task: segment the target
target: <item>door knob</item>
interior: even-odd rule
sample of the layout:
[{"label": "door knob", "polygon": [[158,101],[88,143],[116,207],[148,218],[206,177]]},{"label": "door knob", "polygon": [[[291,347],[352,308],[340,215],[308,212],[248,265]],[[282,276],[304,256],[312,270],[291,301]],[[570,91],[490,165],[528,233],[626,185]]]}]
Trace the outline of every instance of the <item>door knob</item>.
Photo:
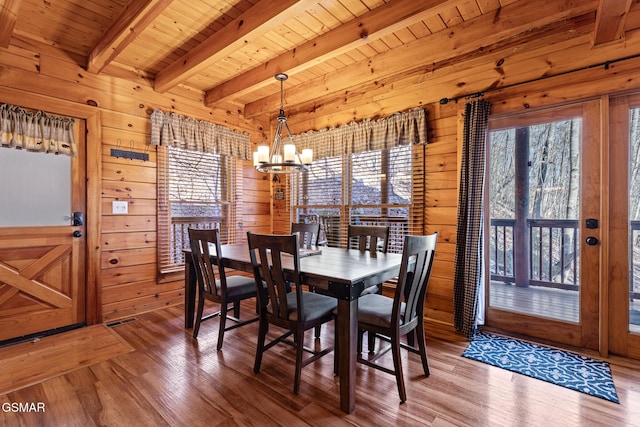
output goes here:
[{"label": "door knob", "polygon": [[73,232],[73,237],[78,238],[83,236],[82,231],[78,230],[77,230]]},{"label": "door knob", "polygon": [[590,236],[586,238],[586,244],[589,245],[594,246],[592,245],[597,245],[598,241],[598,240],[596,237]]}]

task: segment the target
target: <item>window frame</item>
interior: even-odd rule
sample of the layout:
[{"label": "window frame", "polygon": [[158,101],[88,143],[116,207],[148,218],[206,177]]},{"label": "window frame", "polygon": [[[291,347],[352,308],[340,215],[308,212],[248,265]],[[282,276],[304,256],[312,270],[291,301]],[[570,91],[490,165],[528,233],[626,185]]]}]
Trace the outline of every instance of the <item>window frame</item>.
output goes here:
[{"label": "window frame", "polygon": [[[173,237],[177,231],[182,235],[182,249],[188,247],[188,229],[191,225],[200,228],[219,228],[221,232],[222,244],[235,243],[237,239],[235,228],[237,216],[241,210],[237,207],[238,194],[241,190],[242,181],[237,179],[237,159],[224,155],[205,153],[200,151],[164,146],[157,146],[157,262],[158,272],[161,278],[168,274],[184,271],[184,255],[177,255],[176,242]],[[203,156],[218,156],[220,179],[220,200],[212,204],[221,206],[221,217],[203,216],[195,215],[191,217],[175,217],[171,215],[170,184],[170,150],[180,150]],[[197,218],[208,218],[210,221],[189,221]],[[172,218],[183,218],[177,224]],[[175,262],[176,257],[181,258],[181,262]]]},{"label": "window frame", "polygon": [[[347,228],[349,224],[380,225],[388,225],[392,228],[389,246],[389,252],[401,253],[403,248],[404,236],[410,234],[423,234],[424,220],[424,167],[416,167],[424,156],[424,144],[403,145],[386,149],[344,154],[340,157],[342,170],[341,193],[340,203],[332,205],[309,204],[303,194],[303,188],[308,188],[310,172],[305,172],[292,180],[292,186],[291,211],[295,221],[320,221],[324,223],[321,232],[321,240],[325,240],[329,246],[347,247]],[[370,204],[354,203],[353,197],[354,163],[354,156],[375,152],[381,152],[379,180],[381,196],[380,203]],[[391,203],[389,199],[388,184],[391,174],[391,150],[407,146],[409,150],[407,162],[411,165],[411,194],[409,203],[403,204]],[[338,240],[328,237],[325,229],[331,226],[311,212],[321,208],[328,208],[333,209],[337,212],[335,217],[339,217],[339,236]],[[396,236],[396,243],[392,244],[394,233],[394,217],[389,216],[389,212],[394,208],[407,208],[407,214],[403,217],[406,222],[406,228]],[[375,215],[353,215],[353,209],[380,209],[380,214],[376,217],[382,221],[374,221]],[[365,217],[366,221],[356,222],[355,216],[360,218]]]}]

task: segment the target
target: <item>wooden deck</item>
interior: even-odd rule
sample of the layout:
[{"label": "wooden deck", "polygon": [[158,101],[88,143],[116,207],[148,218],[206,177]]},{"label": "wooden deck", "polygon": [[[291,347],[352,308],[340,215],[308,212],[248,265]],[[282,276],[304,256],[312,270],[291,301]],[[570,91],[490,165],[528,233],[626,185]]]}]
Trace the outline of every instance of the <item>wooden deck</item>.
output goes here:
[{"label": "wooden deck", "polygon": [[[353,414],[345,414],[339,408],[338,384],[333,372],[333,358],[329,355],[303,369],[300,395],[292,394],[294,353],[289,346],[278,346],[266,353],[260,374],[253,374],[257,323],[226,334],[223,350],[216,352],[217,320],[204,323],[197,342],[191,338],[191,330],[184,330],[183,307],[177,306],[143,314],[112,329],[136,350],[44,380],[37,384],[0,396],[0,405],[14,403],[44,403],[45,412],[22,412],[0,411],[0,426],[35,425],[113,426],[118,425],[163,426],[238,425],[271,426],[370,426],[374,425],[441,426],[571,426],[594,425],[640,426],[640,364],[624,359],[610,359],[615,384],[621,403],[617,404],[461,357],[468,342],[447,326],[428,324],[427,338],[431,375],[423,377],[418,356],[402,352],[409,400],[403,404],[399,402],[394,377],[359,364],[357,368],[357,407]],[[331,328],[323,327],[322,345],[332,342]],[[250,302],[243,305],[243,313],[249,313],[253,308]]]},{"label": "wooden deck", "polygon": [[[528,314],[571,322],[579,323],[579,295],[577,291],[566,290],[535,286],[525,287],[518,287],[512,284],[492,281],[490,292],[490,306],[496,308]],[[630,305],[630,331],[640,333],[640,301],[634,300]]]}]

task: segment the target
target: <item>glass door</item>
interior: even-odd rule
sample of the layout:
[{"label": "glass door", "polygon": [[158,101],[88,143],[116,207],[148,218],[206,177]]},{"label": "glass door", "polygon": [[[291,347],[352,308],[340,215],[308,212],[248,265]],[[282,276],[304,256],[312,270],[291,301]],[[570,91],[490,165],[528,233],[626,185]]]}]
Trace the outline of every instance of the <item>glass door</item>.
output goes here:
[{"label": "glass door", "polygon": [[640,95],[613,98],[610,102],[610,125],[611,133],[609,145],[610,166],[609,177],[609,214],[610,220],[608,254],[610,269],[607,277],[608,287],[608,313],[609,349],[612,353],[633,358],[640,358]]},{"label": "glass door", "polygon": [[552,110],[491,119],[487,159],[486,254],[486,326],[565,344],[596,349],[598,345],[598,299],[600,235],[600,194],[599,105],[596,101]]}]

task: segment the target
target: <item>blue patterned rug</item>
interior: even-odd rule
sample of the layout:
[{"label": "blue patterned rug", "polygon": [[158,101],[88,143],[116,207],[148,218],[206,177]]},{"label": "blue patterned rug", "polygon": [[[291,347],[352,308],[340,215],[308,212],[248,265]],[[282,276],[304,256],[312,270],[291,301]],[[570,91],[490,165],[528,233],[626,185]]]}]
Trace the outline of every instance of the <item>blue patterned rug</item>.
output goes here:
[{"label": "blue patterned rug", "polygon": [[576,354],[532,344],[517,340],[479,332],[461,356],[525,375],[617,403],[620,403],[615,388],[608,363]]}]

